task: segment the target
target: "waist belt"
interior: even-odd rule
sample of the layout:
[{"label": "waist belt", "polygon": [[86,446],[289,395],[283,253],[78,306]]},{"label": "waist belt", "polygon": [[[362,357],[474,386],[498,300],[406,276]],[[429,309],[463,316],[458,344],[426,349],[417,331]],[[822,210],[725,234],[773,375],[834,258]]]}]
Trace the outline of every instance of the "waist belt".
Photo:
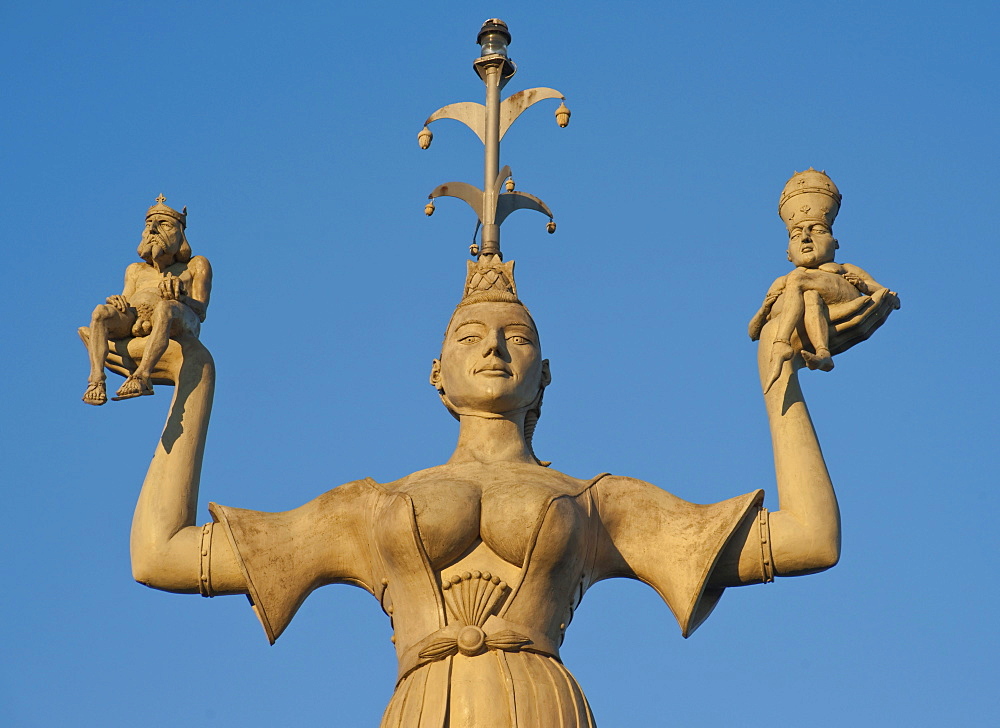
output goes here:
[{"label": "waist belt", "polygon": [[437,630],[406,650],[399,658],[399,681],[420,666],[458,654],[471,657],[495,650],[514,652],[523,650],[547,655],[559,660],[558,647],[547,637],[525,626],[509,622],[492,614],[481,627],[473,625],[452,624]]}]

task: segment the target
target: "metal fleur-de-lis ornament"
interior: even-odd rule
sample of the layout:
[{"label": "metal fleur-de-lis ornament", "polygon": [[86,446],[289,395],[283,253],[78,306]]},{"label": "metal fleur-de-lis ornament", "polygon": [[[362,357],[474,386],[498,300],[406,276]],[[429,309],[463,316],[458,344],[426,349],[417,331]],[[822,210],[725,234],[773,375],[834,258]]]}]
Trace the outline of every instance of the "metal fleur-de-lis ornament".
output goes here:
[{"label": "metal fleur-de-lis ornament", "polygon": [[[566,99],[558,90],[542,87],[523,90],[500,102],[500,91],[516,72],[516,66],[507,56],[507,47],[512,39],[505,22],[494,17],[485,22],[477,37],[483,53],[473,62],[474,69],[486,85],[486,103],[464,102],[444,106],[429,116],[418,136],[419,147],[426,150],[434,137],[427,125],[440,119],[452,119],[463,123],[478,135],[485,148],[483,190],[462,182],[450,182],[439,186],[430,193],[424,214],[433,215],[435,198],[446,196],[462,199],[475,211],[482,227],[481,244],[471,246],[470,252],[478,258],[496,255],[502,260],[499,241],[499,228],[509,214],[518,209],[536,210],[549,217],[547,229],[550,233],[556,231],[552,213],[544,202],[531,194],[515,190],[510,167],[499,168],[499,147],[501,139],[521,113],[537,102],[548,99]],[[558,125],[563,128],[569,123],[570,110],[562,103],[555,113]]]}]

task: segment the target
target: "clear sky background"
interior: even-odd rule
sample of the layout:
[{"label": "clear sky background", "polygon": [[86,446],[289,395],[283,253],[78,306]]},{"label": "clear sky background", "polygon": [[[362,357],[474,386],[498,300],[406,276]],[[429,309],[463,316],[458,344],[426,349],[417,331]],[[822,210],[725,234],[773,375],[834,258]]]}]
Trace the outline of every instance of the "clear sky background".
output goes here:
[{"label": "clear sky background", "polygon": [[481,184],[481,144],[461,124],[439,121],[430,151],[416,146],[423,119],[445,103],[482,99],[482,85],[471,69],[481,21],[497,14],[510,24],[519,72],[505,92],[548,85],[565,93],[574,118],[564,131],[552,119],[556,101],[537,105],[518,120],[500,150],[521,188],[551,205],[560,229],[549,237],[543,215],[518,212],[504,227],[503,248],[517,263],[519,291],[537,319],[554,376],[536,438],[538,455],[578,478],[606,471],[643,478],[695,502],[714,502],[763,486],[776,509],[769,438],[746,324],[773,278],[789,270],[776,202],[788,176],[811,165],[828,171],[843,192],[839,260],[860,265],[901,295],[902,307],[872,339],[839,357],[832,374],[803,372],[803,385],[842,505],[842,563],[823,575],[728,591],[711,618],[688,641],[651,588],[620,580],[601,583],[587,594],[562,651],[603,726],[754,726],[983,725],[998,720],[997,525],[998,198],[998,6],[995,2],[403,3],[243,2],[8,2],[0,13],[4,82],[1,123],[7,328],[4,338],[2,612],[6,632],[0,658],[0,723],[12,726],[377,725],[396,675],[388,621],[368,593],[336,586],[316,591],[272,648],[243,597],[205,599],[151,591],[131,581],[127,549],[132,511],[171,393],[95,408],[81,404],[88,364],[76,333],[96,304],[120,290],[123,269],[134,257],[146,209],[160,192],[189,211],[188,240],[216,269],[214,296],[202,336],[218,364],[218,388],[203,477],[201,521],[208,501],[263,510],[291,509],[340,483],[367,476],[386,482],[448,459],[457,431],[426,379],[445,323],[460,294],[475,218],[462,202],[443,199],[431,220],[422,215],[428,191],[452,179]]}]

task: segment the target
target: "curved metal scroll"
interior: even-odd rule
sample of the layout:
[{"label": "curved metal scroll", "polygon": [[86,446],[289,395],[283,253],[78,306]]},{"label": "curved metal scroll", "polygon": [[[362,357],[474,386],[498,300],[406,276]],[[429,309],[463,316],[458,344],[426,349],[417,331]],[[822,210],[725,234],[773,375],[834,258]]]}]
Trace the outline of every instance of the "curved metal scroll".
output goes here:
[{"label": "curved metal scroll", "polygon": [[[500,107],[500,141],[507,131],[521,114],[537,102],[549,99],[559,99],[564,100],[564,96],[557,90],[544,86],[520,91],[502,101]],[[485,143],[485,105],[475,102],[459,102],[444,106],[430,115],[424,123],[426,127],[433,122],[442,119],[451,119],[463,123],[477,135],[481,142]]]}]

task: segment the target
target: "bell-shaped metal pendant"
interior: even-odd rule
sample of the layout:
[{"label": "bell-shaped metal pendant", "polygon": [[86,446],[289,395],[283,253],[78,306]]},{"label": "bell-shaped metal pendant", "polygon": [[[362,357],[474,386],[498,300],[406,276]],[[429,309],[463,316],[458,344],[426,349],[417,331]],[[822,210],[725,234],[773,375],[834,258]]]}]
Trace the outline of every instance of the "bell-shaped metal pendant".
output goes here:
[{"label": "bell-shaped metal pendant", "polygon": [[571,116],[571,112],[563,101],[555,112],[555,116],[557,123],[561,128],[565,128],[568,124]]},{"label": "bell-shaped metal pendant", "polygon": [[[428,149],[431,144],[433,138],[433,134],[427,126],[424,126],[422,130],[418,134],[418,142],[421,149]],[[565,124],[561,124],[561,126],[565,126]]]}]

